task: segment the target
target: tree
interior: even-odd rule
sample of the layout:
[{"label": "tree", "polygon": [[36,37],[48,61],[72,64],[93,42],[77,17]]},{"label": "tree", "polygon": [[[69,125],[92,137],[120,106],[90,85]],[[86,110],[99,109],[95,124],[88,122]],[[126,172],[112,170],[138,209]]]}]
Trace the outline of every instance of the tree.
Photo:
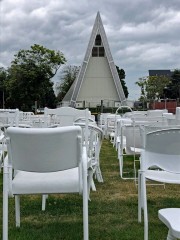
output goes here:
[{"label": "tree", "polygon": [[59,101],[62,101],[64,97],[68,91],[75,80],[77,76],[80,69],[80,67],[76,66],[72,65],[74,66],[69,65],[68,67],[68,65],[66,66],[62,69],[60,79],[60,83],[58,87],[57,88],[58,93],[58,97],[57,97]]},{"label": "tree", "polygon": [[180,98],[180,70],[176,69],[175,69],[171,77],[171,81],[170,84],[168,84],[165,90],[165,94],[167,98],[174,99]]},{"label": "tree", "polygon": [[[38,102],[38,106],[56,107],[56,99],[55,95],[53,91],[53,83],[51,80],[55,75],[62,64],[66,62],[64,55],[59,51],[51,50],[36,44],[32,46],[31,45],[30,50],[20,50],[15,56],[15,58],[12,62],[11,66],[8,70],[8,80],[6,83],[6,88],[8,92],[7,104],[12,108],[16,107],[22,110],[30,111],[32,107],[37,100]],[[51,101],[48,100],[50,96]]]},{"label": "tree", "polygon": [[0,108],[4,108],[5,106],[5,101],[4,103],[5,97],[5,82],[7,78],[7,73],[6,69],[5,69],[2,67],[0,67]]},{"label": "tree", "polygon": [[136,83],[141,89],[141,95],[140,99],[144,101],[157,99],[162,98],[164,98],[164,90],[170,82],[171,81],[169,77],[165,76],[146,76],[148,77],[139,78],[139,82],[138,80]]},{"label": "tree", "polygon": [[139,81],[135,82],[135,84],[139,86],[141,89],[141,94],[140,99],[143,101],[147,100],[146,85],[147,84],[146,79],[147,81],[146,77],[139,78]]},{"label": "tree", "polygon": [[117,65],[116,67],[119,77],[123,90],[126,98],[128,98],[129,92],[128,91],[128,87],[127,89],[126,83],[124,79],[125,79],[125,72],[122,68],[121,70]]}]

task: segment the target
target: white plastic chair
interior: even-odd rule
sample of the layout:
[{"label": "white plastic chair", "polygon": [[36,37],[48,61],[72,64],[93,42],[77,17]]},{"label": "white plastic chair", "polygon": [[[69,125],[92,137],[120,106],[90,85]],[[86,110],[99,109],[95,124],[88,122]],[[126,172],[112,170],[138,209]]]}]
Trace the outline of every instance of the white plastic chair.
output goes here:
[{"label": "white plastic chair", "polygon": [[[50,128],[31,128],[31,129],[11,127],[7,128],[7,139],[8,157],[5,158],[4,163],[3,186],[3,240],[8,240],[8,194],[15,197],[16,222],[16,226],[20,228],[20,194],[40,194],[63,193],[79,193],[83,195],[83,218],[84,240],[88,240],[88,202],[87,179],[87,156],[85,147],[82,147],[82,129],[78,126],[71,126],[73,127]],[[14,178],[12,175],[12,168],[14,171]]]},{"label": "white plastic chair", "polygon": [[104,129],[105,131],[105,135],[106,139],[109,139],[110,136],[110,140],[112,143],[114,136],[115,127],[115,123],[116,115],[114,114],[109,114],[108,116],[107,114],[106,121],[105,129]]},{"label": "white plastic chair", "polygon": [[34,113],[32,112],[26,112],[20,111],[19,114],[19,124],[24,124],[32,126],[32,119],[31,119],[34,115]]},{"label": "white plastic chair", "polygon": [[[93,124],[91,123],[93,122],[89,122],[86,130],[86,123],[84,122],[77,122],[73,123],[77,126],[77,125],[81,127],[83,131],[83,135],[84,143],[85,143],[88,155],[88,157],[91,161],[94,175],[98,182],[103,182],[102,171],[101,173],[100,164],[100,153],[103,137],[103,131],[97,126]],[[86,135],[87,133],[87,137]]]},{"label": "white plastic chair", "polygon": [[[146,116],[138,118],[134,115],[131,117],[132,124],[127,124],[122,127],[122,135],[124,135],[125,139],[124,149],[121,143],[120,148],[120,150],[118,155],[120,168],[120,176],[124,179],[133,179],[135,180],[135,184],[137,185],[136,162],[139,161],[139,156],[141,152],[142,147],[142,137],[140,133],[140,127],[143,126],[149,126],[159,128],[163,126],[163,127],[167,127],[167,123],[166,119],[163,119],[163,117],[157,118],[159,117],[155,118],[146,117]],[[133,155],[134,159],[134,176],[132,177],[123,177],[123,156],[126,155]],[[121,140],[122,144],[124,142],[122,138]],[[124,152],[125,149],[125,154]]]},{"label": "white plastic chair", "polygon": [[98,125],[102,130],[104,135],[106,135],[107,127],[107,119],[108,115],[112,114],[110,113],[101,113],[99,117],[99,121]]},{"label": "white plastic chair", "polygon": [[[54,109],[50,109],[46,107],[45,106],[44,121],[46,122],[46,126],[48,126],[54,124],[58,124],[61,126],[72,126],[75,120],[80,117],[85,117],[88,111],[88,118],[91,118],[91,112],[87,109],[80,110],[75,108],[69,107],[62,107]],[[50,118],[47,117],[50,116]],[[48,119],[48,123],[47,121]]]},{"label": "white plastic chair", "polygon": [[[127,124],[131,125],[132,121],[130,118],[119,118],[118,120],[117,118],[115,130],[114,142],[114,146],[115,148],[118,152],[118,154],[121,146],[121,144],[120,146],[121,142],[121,139],[122,127]],[[125,137],[124,140],[124,144],[123,144],[125,147]]]},{"label": "white plastic chair", "polygon": [[[120,139],[119,137],[121,133],[121,126],[124,124],[122,123],[128,122],[129,119],[130,121],[130,117],[124,117],[123,113],[121,113],[123,110],[123,109],[127,109],[131,112],[127,112],[130,113],[132,116],[133,112],[132,109],[128,106],[120,106],[120,107],[116,109],[114,121],[114,130],[113,128],[110,135],[111,139],[111,142],[113,142],[113,146],[116,147],[116,151],[118,148],[117,144],[118,145],[120,143]],[[120,111],[121,111],[120,114],[119,111]]]},{"label": "white plastic chair", "polygon": [[19,122],[19,109],[0,109],[0,124],[1,126],[7,124],[11,126],[18,126]]},{"label": "white plastic chair", "polygon": [[159,117],[163,115],[163,113],[167,113],[169,111],[166,109],[155,109],[153,110],[148,110],[147,112],[147,116],[150,117]]},{"label": "white plastic chair", "polygon": [[121,155],[121,150],[125,148],[126,143],[126,139],[125,134],[123,130],[124,130],[124,126],[128,125],[132,125],[132,120],[129,118],[122,118],[117,120],[116,131],[115,140],[115,144],[114,144],[116,149],[118,152],[118,160],[119,158],[120,153]]},{"label": "white plastic chair", "polygon": [[160,209],[158,212],[158,216],[161,221],[168,227],[169,231],[168,230],[167,240],[175,240],[180,239],[180,208],[167,208],[163,209]]},{"label": "white plastic chair", "polygon": [[[146,184],[146,180],[151,180],[156,182],[165,183],[180,184],[180,128],[171,128],[167,129],[162,129],[146,133],[145,132],[143,144],[143,149],[141,152],[140,165],[140,169],[138,173],[138,221],[141,222],[141,210],[144,209],[144,240],[148,240],[148,218],[147,207]],[[153,169],[149,168],[153,167]]]},{"label": "white plastic chair", "polygon": [[[122,179],[134,179],[136,184],[137,180],[136,171],[137,173],[136,166],[136,162],[139,161],[139,157],[141,152],[142,146],[142,137],[140,133],[140,126],[146,124],[148,124],[148,121],[134,121],[133,117],[131,120],[132,121],[123,125],[125,126],[122,126],[121,135],[120,145],[118,153],[119,164],[120,170],[120,175]],[[125,154],[126,155],[132,155],[133,157],[133,176],[131,177],[125,177],[124,174],[123,167],[124,163],[123,163]],[[125,138],[125,141],[122,139]]]}]

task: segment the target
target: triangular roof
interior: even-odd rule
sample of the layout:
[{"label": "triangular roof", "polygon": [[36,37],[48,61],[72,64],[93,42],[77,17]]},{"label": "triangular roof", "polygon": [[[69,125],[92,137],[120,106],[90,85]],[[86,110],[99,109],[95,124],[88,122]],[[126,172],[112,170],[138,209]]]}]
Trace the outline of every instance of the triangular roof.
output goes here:
[{"label": "triangular roof", "polygon": [[120,81],[119,78],[116,67],[113,60],[106,35],[103,25],[100,15],[98,11],[95,21],[90,38],[88,46],[86,51],[85,56],[78,75],[74,85],[73,92],[72,92],[72,88],[70,88],[71,91],[68,91],[67,95],[64,100],[70,97],[70,93],[72,93],[70,103],[71,106],[75,106],[76,101],[82,84],[85,75],[89,60],[91,56],[92,50],[95,40],[97,34],[99,34],[101,37],[105,51],[114,82],[120,102],[124,102],[126,98],[125,97],[123,89]]}]

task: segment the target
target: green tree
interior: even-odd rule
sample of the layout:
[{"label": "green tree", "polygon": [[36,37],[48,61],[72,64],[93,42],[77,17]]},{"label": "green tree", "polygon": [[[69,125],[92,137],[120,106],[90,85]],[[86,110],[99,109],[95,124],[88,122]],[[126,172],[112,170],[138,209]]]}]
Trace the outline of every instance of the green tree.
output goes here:
[{"label": "green tree", "polygon": [[126,98],[128,98],[129,93],[128,90],[127,86],[126,85],[125,78],[126,74],[125,76],[125,72],[122,68],[121,70],[117,65],[116,67],[119,77],[123,90]]},{"label": "green tree", "polygon": [[146,76],[148,77],[139,78],[139,82],[138,80],[136,83],[141,89],[141,95],[140,99],[144,101],[157,99],[162,98],[164,98],[164,90],[170,82],[171,81],[169,77],[165,76]]},{"label": "green tree", "polygon": [[175,69],[173,72],[172,77],[171,75],[171,80],[170,84],[167,85],[165,93],[167,98],[174,99],[180,98],[180,71],[179,69]]},{"label": "green tree", "polygon": [[61,72],[60,79],[60,83],[58,87],[57,86],[58,98],[57,96],[58,100],[58,101],[62,101],[64,97],[68,91],[75,80],[77,76],[80,69],[80,67],[72,65],[67,65],[66,67],[65,65]]},{"label": "green tree", "polygon": [[36,44],[31,46],[29,50],[20,50],[15,56],[15,58],[12,62],[11,66],[8,70],[8,80],[6,83],[6,88],[8,92],[7,104],[11,107],[15,108],[16,107],[22,110],[30,111],[36,100],[38,102],[38,106],[56,107],[56,99],[55,95],[53,91],[53,83],[51,80],[55,75],[62,64],[66,62],[64,55],[59,51],[51,50]]},{"label": "green tree", "polygon": [[135,84],[139,86],[141,90],[141,93],[140,100],[144,101],[147,100],[146,86],[147,82],[146,80],[148,79],[145,77],[139,78],[139,81],[135,82]]},{"label": "green tree", "polygon": [[4,103],[5,97],[5,83],[7,79],[7,70],[5,68],[1,67],[0,68],[0,108],[4,108],[5,106],[5,101]]}]

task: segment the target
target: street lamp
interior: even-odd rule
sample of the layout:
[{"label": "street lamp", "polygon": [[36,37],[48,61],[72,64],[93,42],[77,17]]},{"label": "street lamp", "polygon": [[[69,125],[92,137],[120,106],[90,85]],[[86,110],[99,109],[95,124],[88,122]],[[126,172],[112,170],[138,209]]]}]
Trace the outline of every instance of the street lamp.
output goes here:
[{"label": "street lamp", "polygon": [[3,90],[3,109],[5,109],[5,99],[4,92],[4,88]]},{"label": "street lamp", "polygon": [[156,94],[156,99],[158,100],[159,93],[157,91]]},{"label": "street lamp", "polygon": [[159,93],[157,92],[155,93],[154,102],[154,110],[155,108],[155,104],[156,100],[158,100]]},{"label": "street lamp", "polygon": [[168,89],[166,85],[164,88],[164,97],[165,105],[165,110],[167,106],[166,101],[166,97],[167,89]]}]

